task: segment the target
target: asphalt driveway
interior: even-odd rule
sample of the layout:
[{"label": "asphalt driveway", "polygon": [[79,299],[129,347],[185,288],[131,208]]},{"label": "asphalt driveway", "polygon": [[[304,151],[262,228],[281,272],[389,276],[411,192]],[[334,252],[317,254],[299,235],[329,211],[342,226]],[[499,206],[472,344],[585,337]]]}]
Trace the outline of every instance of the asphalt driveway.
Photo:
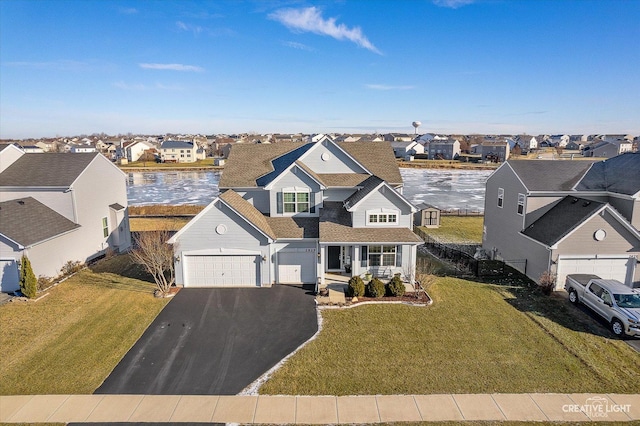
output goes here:
[{"label": "asphalt driveway", "polygon": [[271,288],[223,289],[182,289],[159,315],[95,393],[111,394],[204,395],[233,395],[239,392],[307,340],[318,330],[314,298],[310,289],[293,286],[279,285]]}]

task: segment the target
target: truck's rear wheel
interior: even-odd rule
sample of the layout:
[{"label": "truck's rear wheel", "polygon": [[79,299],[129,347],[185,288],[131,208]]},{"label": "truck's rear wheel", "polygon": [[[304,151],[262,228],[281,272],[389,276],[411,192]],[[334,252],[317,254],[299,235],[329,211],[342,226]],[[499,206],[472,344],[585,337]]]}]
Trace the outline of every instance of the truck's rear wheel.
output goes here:
[{"label": "truck's rear wheel", "polygon": [[578,297],[577,292],[573,289],[572,288],[569,292],[569,301],[572,303],[577,304],[579,300],[578,301]]},{"label": "truck's rear wheel", "polygon": [[612,323],[611,324],[611,329],[614,334],[618,337],[622,337],[624,334],[624,326],[621,321],[617,319],[613,319]]}]

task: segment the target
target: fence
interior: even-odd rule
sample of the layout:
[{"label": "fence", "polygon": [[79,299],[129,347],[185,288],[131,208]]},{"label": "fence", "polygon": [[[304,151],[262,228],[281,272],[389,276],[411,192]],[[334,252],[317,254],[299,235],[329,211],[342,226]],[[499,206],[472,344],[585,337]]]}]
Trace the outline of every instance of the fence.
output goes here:
[{"label": "fence", "polygon": [[510,267],[517,270],[522,273],[526,273],[526,259],[505,260],[505,261],[486,259],[476,259],[474,255],[480,246],[476,244],[461,244],[449,243],[435,240],[425,233],[419,230],[418,234],[422,237],[425,242],[424,246],[429,253],[438,258],[446,261],[454,267],[457,275],[473,275],[477,277],[496,276],[501,276],[506,275],[506,268]]}]

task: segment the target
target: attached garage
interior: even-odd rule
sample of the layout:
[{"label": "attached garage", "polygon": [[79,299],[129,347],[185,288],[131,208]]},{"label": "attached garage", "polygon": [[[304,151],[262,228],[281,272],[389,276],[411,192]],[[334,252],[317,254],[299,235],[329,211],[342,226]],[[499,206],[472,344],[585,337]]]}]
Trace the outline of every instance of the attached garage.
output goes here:
[{"label": "attached garage", "polygon": [[19,282],[18,265],[16,259],[0,259],[0,292],[11,292],[19,290]]},{"label": "attached garage", "polygon": [[231,254],[225,255],[218,254],[214,255],[184,255],[184,287],[253,287],[260,286],[260,267],[261,259],[259,255],[247,254]]},{"label": "attached garage", "polygon": [[559,256],[557,267],[557,277],[556,286],[559,290],[564,287],[566,275],[579,273],[582,274],[594,274],[606,279],[613,279],[628,284],[633,276],[633,269],[636,263],[635,258],[623,255],[618,256],[594,257],[582,257]]},{"label": "attached garage", "polygon": [[296,249],[285,249],[278,252],[278,282],[283,284],[292,283],[296,283],[315,284],[317,279],[317,274],[316,270],[317,264],[317,252],[315,248],[300,248]]}]

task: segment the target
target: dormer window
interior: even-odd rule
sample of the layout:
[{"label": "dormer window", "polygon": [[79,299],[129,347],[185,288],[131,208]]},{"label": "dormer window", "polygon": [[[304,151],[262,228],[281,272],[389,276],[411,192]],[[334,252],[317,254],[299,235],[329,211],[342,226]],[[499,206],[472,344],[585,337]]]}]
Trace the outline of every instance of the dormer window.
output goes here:
[{"label": "dormer window", "polygon": [[284,213],[308,213],[310,210],[310,196],[308,190],[300,190],[292,188],[288,188],[283,190],[283,209]]},{"label": "dormer window", "polygon": [[367,225],[398,225],[398,212],[394,210],[382,209],[376,209],[374,210],[368,210],[366,213],[366,221]]}]

